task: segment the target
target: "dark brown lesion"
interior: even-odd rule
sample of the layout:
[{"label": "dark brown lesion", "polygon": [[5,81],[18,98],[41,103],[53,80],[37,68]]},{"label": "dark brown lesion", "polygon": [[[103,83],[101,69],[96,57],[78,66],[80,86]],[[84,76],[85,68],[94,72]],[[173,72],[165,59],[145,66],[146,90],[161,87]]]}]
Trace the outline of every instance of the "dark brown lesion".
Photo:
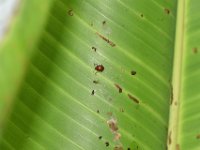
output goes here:
[{"label": "dark brown lesion", "polygon": [[117,45],[115,44],[107,38],[100,34],[101,33],[96,32],[96,33],[99,37],[105,41],[110,45],[113,47],[115,47]]},{"label": "dark brown lesion", "polygon": [[168,144],[171,145],[172,141],[171,137],[172,133],[170,130],[168,137]]},{"label": "dark brown lesion", "polygon": [[164,9],[165,13],[169,15],[170,14],[170,10],[167,8]]},{"label": "dark brown lesion", "polygon": [[69,11],[68,9],[68,14],[69,16],[73,16],[74,14],[72,9],[70,9]]},{"label": "dark brown lesion", "polygon": [[170,99],[171,101],[170,103],[172,106],[174,97],[173,90],[173,86],[171,82],[170,84]]},{"label": "dark brown lesion", "polygon": [[93,46],[92,49],[93,50],[96,52],[97,48]]},{"label": "dark brown lesion", "polygon": [[129,99],[130,99],[134,102],[138,104],[139,104],[139,100],[135,97],[129,94],[128,95]]},{"label": "dark brown lesion", "polygon": [[115,87],[118,89],[119,93],[122,93],[122,88],[117,84],[115,84]]},{"label": "dark brown lesion", "polygon": [[198,52],[198,48],[196,47],[195,46],[192,50],[194,54],[197,54]]}]

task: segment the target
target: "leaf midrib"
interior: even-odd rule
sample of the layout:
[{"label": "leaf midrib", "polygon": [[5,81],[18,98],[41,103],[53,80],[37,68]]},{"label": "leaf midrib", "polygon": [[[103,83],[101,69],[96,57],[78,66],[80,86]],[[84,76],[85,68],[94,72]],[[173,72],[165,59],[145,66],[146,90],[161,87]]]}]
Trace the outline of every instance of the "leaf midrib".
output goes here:
[{"label": "leaf midrib", "polygon": [[185,20],[184,21],[185,14],[185,0],[179,0],[177,4],[177,13],[176,32],[175,37],[174,56],[173,68],[172,77],[172,101],[171,99],[172,102],[170,106],[169,125],[168,133],[168,137],[167,142],[168,150],[174,150],[179,148],[179,144],[180,144],[178,139],[179,131],[179,123],[180,107],[181,100],[180,98],[182,90],[181,92],[181,90],[182,82],[181,84],[182,79],[181,74],[182,76],[183,57],[184,53],[184,40]]}]

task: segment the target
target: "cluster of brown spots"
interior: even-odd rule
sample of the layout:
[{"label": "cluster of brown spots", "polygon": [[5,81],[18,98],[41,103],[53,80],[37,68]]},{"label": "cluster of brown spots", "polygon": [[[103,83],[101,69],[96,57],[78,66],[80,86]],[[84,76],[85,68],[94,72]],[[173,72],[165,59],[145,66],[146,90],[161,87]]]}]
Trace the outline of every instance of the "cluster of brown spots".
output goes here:
[{"label": "cluster of brown spots", "polygon": [[196,139],[200,139],[200,135],[199,133],[196,137]]},{"label": "cluster of brown spots", "polygon": [[118,130],[117,121],[116,120],[112,118],[113,119],[108,120],[107,123],[109,127],[112,132],[116,132]]},{"label": "cluster of brown spots", "polygon": [[93,46],[92,49],[93,50],[96,52],[97,48]]},{"label": "cluster of brown spots", "polygon": [[71,8],[69,11],[68,9],[68,14],[69,16],[73,16],[74,14],[73,15],[73,10]]},{"label": "cluster of brown spots", "polygon": [[114,150],[124,150],[122,146],[120,145],[116,146],[115,145]]},{"label": "cluster of brown spots", "polygon": [[164,9],[164,10],[166,14],[170,14],[170,10],[167,8]]},{"label": "cluster of brown spots", "polygon": [[110,45],[113,47],[117,45],[115,44],[107,38],[100,34],[101,33],[96,32],[96,33],[99,37],[105,41]]},{"label": "cluster of brown spots", "polygon": [[136,103],[139,104],[139,100],[131,95],[129,93],[128,95],[129,99],[134,100],[132,101]]},{"label": "cluster of brown spots", "polygon": [[115,87],[118,89],[119,93],[122,93],[122,88],[117,84],[115,84]]},{"label": "cluster of brown spots", "polygon": [[196,47],[195,46],[192,50],[194,54],[197,54],[198,52],[198,48]]},{"label": "cluster of brown spots", "polygon": [[97,65],[95,68],[95,70],[99,72],[103,72],[104,70],[104,66],[102,65]]},{"label": "cluster of brown spots", "polygon": [[132,70],[131,73],[131,75],[136,75],[136,71]]}]

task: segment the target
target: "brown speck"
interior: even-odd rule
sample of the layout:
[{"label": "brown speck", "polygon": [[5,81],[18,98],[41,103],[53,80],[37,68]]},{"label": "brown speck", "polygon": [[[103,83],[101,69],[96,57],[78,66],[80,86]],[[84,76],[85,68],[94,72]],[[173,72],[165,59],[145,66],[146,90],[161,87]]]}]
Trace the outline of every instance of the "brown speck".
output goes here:
[{"label": "brown speck", "polygon": [[114,150],[123,150],[123,147],[121,146],[116,146],[115,145]]},{"label": "brown speck", "polygon": [[117,121],[115,119],[111,119],[107,121],[107,123],[112,132],[116,132],[118,129],[117,125]]},{"label": "brown speck", "polygon": [[141,18],[143,18],[145,16],[142,14],[140,14]]},{"label": "brown speck", "polygon": [[198,52],[197,46],[196,48],[195,46],[192,50],[194,54],[197,54]]},{"label": "brown speck", "polygon": [[97,137],[101,140],[102,138],[102,136]]},{"label": "brown speck", "polygon": [[95,68],[95,70],[99,72],[103,72],[104,70],[104,66],[102,65],[97,65]]},{"label": "brown speck", "polygon": [[196,139],[200,139],[200,135],[199,133],[196,137]]},{"label": "brown speck", "polygon": [[109,142],[105,142],[106,147],[110,146],[109,145]]},{"label": "brown speck", "polygon": [[119,112],[120,110],[120,112],[124,112],[124,108],[120,108]]},{"label": "brown speck", "polygon": [[164,10],[166,14],[170,14],[170,10],[167,8],[164,9]]},{"label": "brown speck", "polygon": [[95,84],[96,84],[100,83],[96,80],[93,80],[94,85]]},{"label": "brown speck", "polygon": [[115,87],[118,89],[119,93],[122,93],[122,88],[117,84],[115,84]]},{"label": "brown speck", "polygon": [[91,95],[94,95],[95,93],[95,91],[93,89]]},{"label": "brown speck", "polygon": [[108,116],[112,116],[113,115],[112,112],[107,112],[107,113]]},{"label": "brown speck", "polygon": [[176,144],[176,150],[180,150],[180,145],[178,144]]},{"label": "brown speck", "polygon": [[102,23],[104,26],[106,23],[105,19]]},{"label": "brown speck", "polygon": [[136,75],[136,71],[132,70],[131,73],[131,75]]},{"label": "brown speck", "polygon": [[92,49],[93,50],[96,52],[97,48],[93,46]]},{"label": "brown speck", "polygon": [[172,134],[170,130],[168,137],[168,144],[170,145],[172,142],[171,138],[171,134]]},{"label": "brown speck", "polygon": [[99,37],[105,41],[110,45],[113,47],[115,47],[117,45],[115,44],[107,38],[100,34],[101,33],[96,32],[96,33]]},{"label": "brown speck", "polygon": [[100,113],[99,109],[98,111],[97,109],[97,113]]},{"label": "brown speck", "polygon": [[116,141],[120,140],[121,136],[121,134],[119,133],[115,133],[114,140],[115,141]]},{"label": "brown speck", "polygon": [[68,14],[69,16],[73,16],[74,14],[73,15],[73,10],[71,8],[69,11],[68,9]]},{"label": "brown speck", "polygon": [[128,93],[128,97],[136,103],[139,104],[139,100],[131,95],[129,94]]},{"label": "brown speck", "polygon": [[171,100],[171,105],[172,105],[174,97],[173,99],[173,87],[172,83],[170,83],[170,87],[171,91],[170,95],[171,97],[170,96]]},{"label": "brown speck", "polygon": [[127,148],[127,150],[131,150],[131,148]]}]

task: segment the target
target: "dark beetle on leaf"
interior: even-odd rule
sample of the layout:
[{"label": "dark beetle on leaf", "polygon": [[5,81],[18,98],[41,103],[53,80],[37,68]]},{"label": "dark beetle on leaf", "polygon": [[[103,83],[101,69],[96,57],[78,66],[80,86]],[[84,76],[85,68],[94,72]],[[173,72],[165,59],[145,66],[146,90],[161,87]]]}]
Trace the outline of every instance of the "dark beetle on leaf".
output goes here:
[{"label": "dark beetle on leaf", "polygon": [[99,72],[103,72],[104,70],[104,66],[102,65],[97,65],[95,68],[95,70]]}]

